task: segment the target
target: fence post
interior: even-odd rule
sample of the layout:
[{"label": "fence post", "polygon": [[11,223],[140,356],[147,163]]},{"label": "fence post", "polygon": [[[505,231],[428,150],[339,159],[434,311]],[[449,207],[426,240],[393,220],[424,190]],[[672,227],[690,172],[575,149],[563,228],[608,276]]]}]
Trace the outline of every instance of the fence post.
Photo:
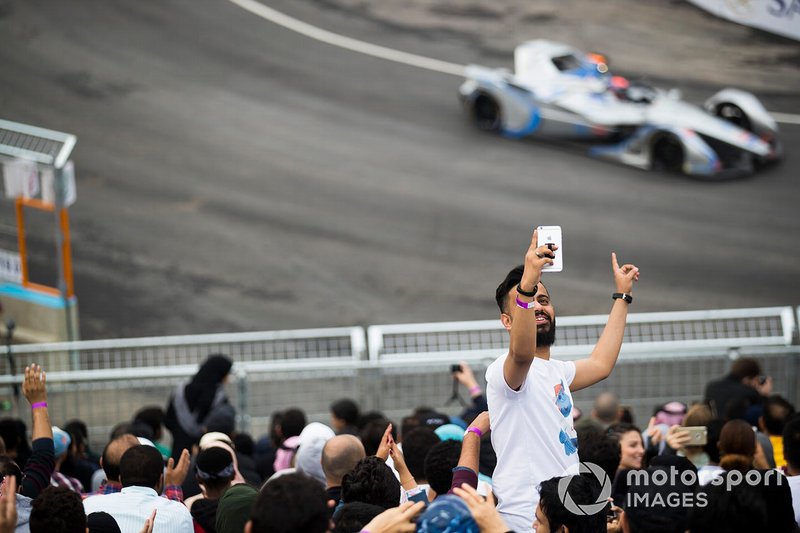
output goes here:
[{"label": "fence post", "polygon": [[248,409],[248,393],[249,389],[247,379],[247,374],[243,369],[236,371],[236,379],[238,396],[237,425],[240,432],[247,432],[249,428],[251,418]]}]

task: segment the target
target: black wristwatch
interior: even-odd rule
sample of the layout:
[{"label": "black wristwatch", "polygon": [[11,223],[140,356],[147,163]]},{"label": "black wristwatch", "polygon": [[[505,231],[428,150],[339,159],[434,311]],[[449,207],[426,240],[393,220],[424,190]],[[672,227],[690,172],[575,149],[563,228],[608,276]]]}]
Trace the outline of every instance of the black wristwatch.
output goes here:
[{"label": "black wristwatch", "polygon": [[613,293],[612,295],[612,299],[622,299],[628,304],[632,303],[633,299],[631,294],[625,293]]}]

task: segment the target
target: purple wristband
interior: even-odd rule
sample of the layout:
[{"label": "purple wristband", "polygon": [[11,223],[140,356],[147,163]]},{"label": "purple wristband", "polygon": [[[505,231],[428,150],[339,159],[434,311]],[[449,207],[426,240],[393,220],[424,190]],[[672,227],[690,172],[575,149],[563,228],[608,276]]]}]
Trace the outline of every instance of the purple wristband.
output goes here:
[{"label": "purple wristband", "polygon": [[475,427],[468,427],[465,432],[465,435],[470,432],[474,433],[480,438],[482,437],[482,433],[479,428]]},{"label": "purple wristband", "polygon": [[529,302],[525,302],[520,299],[518,295],[516,298],[516,305],[521,308],[524,309],[533,309],[535,305],[536,301]]},{"label": "purple wristband", "polygon": [[472,387],[468,391],[471,396],[477,395],[482,393],[482,388],[478,385],[476,385]]},{"label": "purple wristband", "polygon": [[37,403],[33,403],[31,406],[32,409],[42,408],[46,408],[48,404],[46,403],[48,402],[35,402]]}]

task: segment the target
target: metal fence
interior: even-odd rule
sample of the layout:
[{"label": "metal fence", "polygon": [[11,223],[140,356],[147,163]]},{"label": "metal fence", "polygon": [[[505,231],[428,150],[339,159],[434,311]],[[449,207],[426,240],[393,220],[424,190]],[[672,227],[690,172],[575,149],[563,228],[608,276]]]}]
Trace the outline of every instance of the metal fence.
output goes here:
[{"label": "metal fence", "polygon": [[[305,410],[311,420],[328,422],[328,407],[332,400],[346,396],[357,400],[364,410],[381,410],[396,422],[422,404],[454,415],[461,409],[458,404],[447,405],[452,389],[449,365],[460,360],[468,361],[482,385],[485,367],[507,348],[508,336],[498,321],[461,322],[370,326],[366,331],[360,327],[95,341],[12,347],[17,370],[34,361],[48,369],[51,416],[57,425],[76,417],[89,423],[92,444],[103,445],[113,424],[130,419],[137,410],[148,405],[164,406],[172,390],[196,372],[197,365],[213,353],[225,353],[235,361],[234,377],[227,391],[237,408],[239,428],[257,435],[266,432],[272,412],[295,406]],[[645,424],[654,407],[671,400],[700,401],[706,383],[725,374],[732,359],[744,355],[757,357],[775,382],[775,390],[800,405],[798,374],[800,350],[796,337],[800,308],[772,308],[630,314],[618,366],[608,380],[574,395],[576,403],[586,413],[598,392],[611,390],[633,409],[639,423]],[[554,358],[572,360],[589,355],[608,316],[559,317],[557,343],[551,352]],[[7,356],[0,362],[0,397],[12,398],[12,384],[20,381],[20,376],[10,376]],[[27,408],[7,414],[27,418]]]}]

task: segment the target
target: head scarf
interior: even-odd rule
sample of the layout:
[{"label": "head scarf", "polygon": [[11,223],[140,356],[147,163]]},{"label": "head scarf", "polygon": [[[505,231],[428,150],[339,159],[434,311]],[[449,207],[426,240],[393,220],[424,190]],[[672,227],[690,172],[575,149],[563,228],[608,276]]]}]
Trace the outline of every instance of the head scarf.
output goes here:
[{"label": "head scarf", "polygon": [[197,421],[201,421],[208,415],[218,388],[226,376],[230,373],[233,362],[227,357],[220,354],[211,355],[203,364],[184,390],[184,397],[190,411],[195,412]]},{"label": "head scarf", "polygon": [[297,470],[305,473],[316,479],[324,485],[326,480],[321,464],[322,449],[327,441],[335,436],[334,431],[329,427],[320,423],[315,422],[306,426],[299,435],[299,447],[296,453],[295,464]]}]

